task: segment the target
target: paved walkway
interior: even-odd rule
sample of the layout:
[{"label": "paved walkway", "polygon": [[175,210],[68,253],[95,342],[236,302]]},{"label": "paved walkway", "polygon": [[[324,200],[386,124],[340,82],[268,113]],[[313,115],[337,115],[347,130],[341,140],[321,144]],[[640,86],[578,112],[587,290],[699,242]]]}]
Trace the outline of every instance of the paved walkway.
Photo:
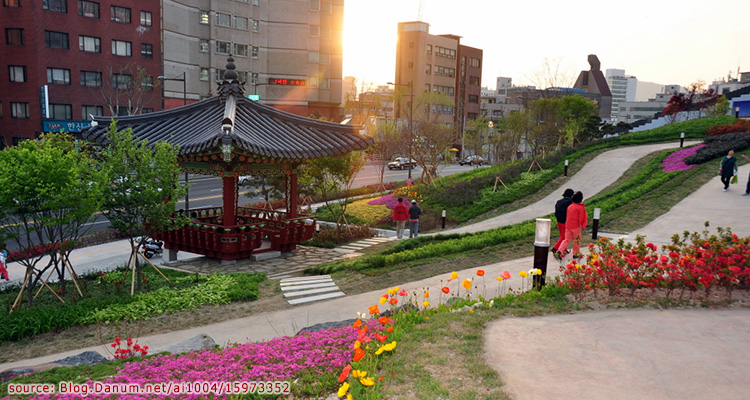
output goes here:
[{"label": "paved walkway", "polygon": [[[487,362],[500,372],[514,399],[706,399],[747,399],[750,387],[744,374],[750,367],[749,340],[750,312],[746,309],[700,310],[643,310],[611,310],[532,318],[503,318],[492,323],[485,334]],[[384,290],[379,290],[185,330],[140,338],[139,342],[155,349],[163,349],[180,341],[204,332],[221,344],[265,340],[281,335],[294,335],[299,328],[319,323],[348,319],[375,303]],[[728,192],[722,192],[717,177],[673,208],[669,213],[640,230],[651,240],[668,238],[673,233],[692,228],[699,220],[710,219],[713,225],[733,225],[733,230],[742,235],[750,235],[750,196],[742,196],[736,185]],[[536,211],[513,221],[503,222],[500,216],[483,229],[521,221],[548,214],[564,187],[585,188],[584,194],[588,197],[612,183],[636,160],[653,151],[669,148],[669,144],[613,150],[596,157],[598,168],[584,168],[550,197],[528,207],[540,207]],[[501,290],[494,278],[507,270],[514,275],[509,284],[517,289],[523,283],[517,272],[532,268],[532,257],[484,266],[486,282],[484,289],[489,297]],[[88,349],[74,351],[0,365],[0,370],[50,362]],[[400,285],[410,291],[432,288],[433,297],[445,275]],[[476,277],[476,268],[459,271],[460,278]],[[547,271],[554,276],[559,264],[550,258]],[[743,164],[740,176],[746,177],[750,169]],[[101,345],[89,349],[102,351]]]}]

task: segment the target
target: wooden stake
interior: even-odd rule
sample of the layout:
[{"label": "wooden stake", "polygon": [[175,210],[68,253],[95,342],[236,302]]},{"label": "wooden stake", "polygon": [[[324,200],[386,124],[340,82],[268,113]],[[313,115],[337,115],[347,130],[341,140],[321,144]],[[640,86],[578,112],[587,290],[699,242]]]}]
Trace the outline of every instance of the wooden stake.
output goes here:
[{"label": "wooden stake", "polygon": [[78,282],[78,276],[74,270],[73,266],[70,262],[69,258],[70,257],[64,256],[64,260],[65,266],[69,271],[71,275],[71,277],[78,291],[80,296],[83,297],[83,294]]},{"label": "wooden stake", "polygon": [[[54,267],[50,272],[46,279],[43,282],[46,284],[51,277],[51,276],[56,270]],[[33,298],[35,300],[40,293],[44,288],[45,287],[41,286]]]},{"label": "wooden stake", "polygon": [[9,313],[12,313],[14,309],[18,306],[20,306],[20,302],[22,298],[23,293],[28,282],[30,275],[34,273],[28,269],[27,270],[25,276],[25,278],[18,295]]},{"label": "wooden stake", "polygon": [[140,253],[138,254],[157,271],[165,280],[169,282],[169,279],[162,273],[158,267],[156,267],[146,256]]},{"label": "wooden stake", "polygon": [[135,295],[134,294],[134,289],[137,271],[137,256],[134,256],[133,251],[131,251],[131,255],[130,259],[133,262],[131,286],[131,296]]}]

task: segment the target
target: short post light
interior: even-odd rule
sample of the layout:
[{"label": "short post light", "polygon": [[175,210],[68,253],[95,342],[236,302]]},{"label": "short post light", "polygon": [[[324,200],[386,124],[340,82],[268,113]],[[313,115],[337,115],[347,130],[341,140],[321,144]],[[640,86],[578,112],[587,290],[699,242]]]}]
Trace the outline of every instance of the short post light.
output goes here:
[{"label": "short post light", "polygon": [[741,107],[735,107],[735,118],[739,118],[740,108]]},{"label": "short post light", "polygon": [[568,171],[569,161],[566,159],[564,162],[564,176],[567,177],[568,175]]},{"label": "short post light", "polygon": [[600,219],[601,209],[599,208],[595,208],[594,211],[593,221],[592,228],[592,239],[596,240],[598,236],[599,221]]},{"label": "short post light", "polygon": [[680,148],[682,148],[684,144],[685,133],[683,132],[681,132],[680,137]]},{"label": "short post light", "polygon": [[539,291],[545,285],[545,281],[550,243],[551,227],[551,219],[541,218],[537,218],[536,221],[534,247],[533,267],[542,271],[540,275],[533,274],[533,287]]},{"label": "short post light", "polygon": [[442,229],[445,229],[446,221],[446,210],[442,210]]}]

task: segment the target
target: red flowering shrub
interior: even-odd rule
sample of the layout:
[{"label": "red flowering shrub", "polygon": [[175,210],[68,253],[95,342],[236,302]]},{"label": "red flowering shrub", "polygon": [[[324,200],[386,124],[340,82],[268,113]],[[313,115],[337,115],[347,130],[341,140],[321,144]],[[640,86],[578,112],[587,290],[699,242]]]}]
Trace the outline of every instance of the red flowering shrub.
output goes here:
[{"label": "red flowering shrub", "polygon": [[709,136],[727,134],[725,133],[746,132],[750,132],[750,120],[742,119],[737,119],[733,124],[723,125],[713,125],[707,129],[707,135]]}]

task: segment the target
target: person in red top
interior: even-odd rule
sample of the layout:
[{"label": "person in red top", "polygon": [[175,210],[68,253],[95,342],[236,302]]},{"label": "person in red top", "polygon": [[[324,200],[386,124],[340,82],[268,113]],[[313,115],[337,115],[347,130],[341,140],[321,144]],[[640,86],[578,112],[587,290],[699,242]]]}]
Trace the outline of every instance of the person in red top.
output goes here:
[{"label": "person in red top", "polygon": [[403,202],[403,198],[399,197],[397,205],[393,208],[393,219],[396,223],[397,238],[402,239],[406,221],[409,217],[409,211],[407,206]]},{"label": "person in red top", "polygon": [[567,247],[572,240],[573,242],[573,258],[581,258],[580,245],[582,231],[587,225],[588,215],[586,211],[585,206],[582,202],[583,198],[582,192],[578,191],[572,195],[572,203],[567,209],[565,228],[565,239],[558,248],[562,256],[568,253]]}]

